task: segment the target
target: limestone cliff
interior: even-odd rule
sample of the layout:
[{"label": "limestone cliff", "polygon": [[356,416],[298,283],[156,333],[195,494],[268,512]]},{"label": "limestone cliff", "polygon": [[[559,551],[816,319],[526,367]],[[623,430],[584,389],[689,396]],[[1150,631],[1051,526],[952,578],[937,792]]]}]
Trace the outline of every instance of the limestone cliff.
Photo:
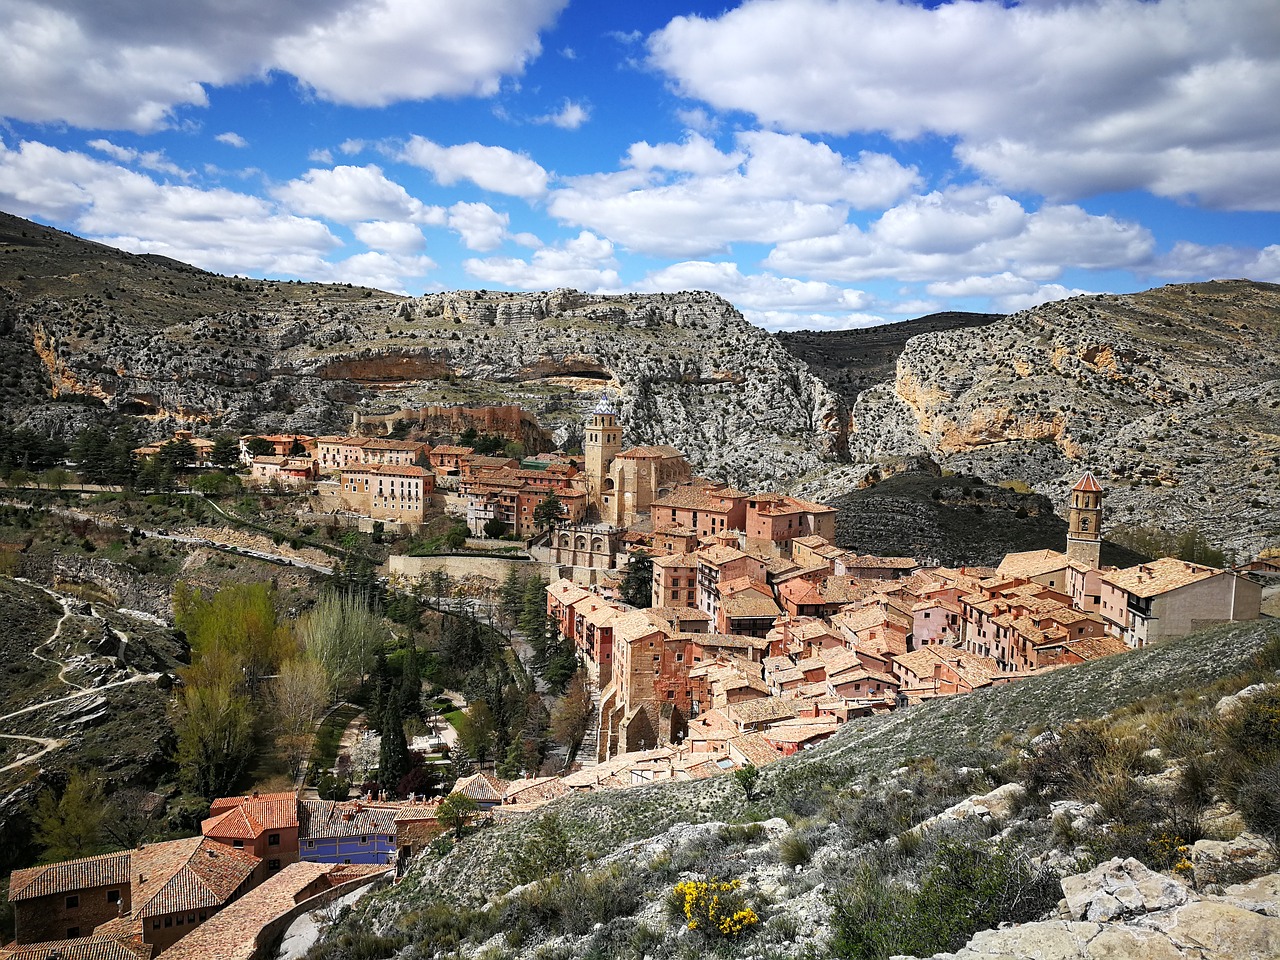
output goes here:
[{"label": "limestone cliff", "polygon": [[[863,391],[854,403],[849,426],[851,460],[867,464],[923,453],[952,471],[975,474],[992,482],[1020,480],[1057,502],[1086,468],[1096,471],[1107,488],[1108,525],[1152,522],[1174,530],[1198,525],[1212,541],[1250,554],[1276,541],[1280,529],[1280,305],[1280,286],[1238,280],[1171,286],[1131,295],[1079,297],[1015,314],[982,327],[918,335],[905,343],[893,379]],[[819,481],[809,492],[829,493]]]},{"label": "limestone cliff", "polygon": [[[627,444],[667,443],[686,451],[699,471],[741,486],[784,486],[844,455],[847,414],[839,398],[768,334],[749,324],[727,301],[708,293],[596,296],[565,290],[527,295],[478,291],[434,294],[414,299],[349,286],[250,281],[221,277],[161,258],[136,257],[10,217],[0,216],[0,288],[4,295],[3,349],[38,359],[54,398],[80,397],[154,419],[158,435],[183,420],[225,429],[343,430],[354,411],[367,414],[428,405],[519,403],[571,444],[602,389],[610,388],[619,399]],[[59,405],[25,403],[18,415],[48,422]]]}]

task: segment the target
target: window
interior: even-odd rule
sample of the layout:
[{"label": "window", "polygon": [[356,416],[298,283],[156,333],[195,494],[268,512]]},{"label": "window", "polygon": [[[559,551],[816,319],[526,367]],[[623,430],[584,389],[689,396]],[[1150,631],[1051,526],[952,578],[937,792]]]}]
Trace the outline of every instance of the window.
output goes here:
[{"label": "window", "polygon": [[315,840],[306,840],[306,849],[314,849],[315,845]]},{"label": "window", "polygon": [[161,925],[161,922],[159,918],[152,919],[152,929],[159,929]]},{"label": "window", "polygon": [[360,841],[361,844],[364,845],[368,843],[368,836],[361,836]]},{"label": "window", "polygon": [[65,905],[67,909],[79,908],[79,895],[70,895],[65,898]]},{"label": "window", "polygon": [[343,860],[343,864],[351,864],[351,860],[350,858],[346,858]]},{"label": "window", "polygon": [[199,915],[199,922],[203,923],[207,918],[207,912],[201,911]]},{"label": "window", "polygon": [[278,846],[280,843],[280,836],[278,833],[268,834],[268,844],[271,846]]},{"label": "window", "polygon": [[244,845],[244,841],[241,839],[233,840],[233,847],[236,849],[243,849]]},{"label": "window", "polygon": [[280,870],[281,866],[281,861],[278,859],[272,859],[268,861],[268,869],[271,871],[276,871]]},{"label": "window", "polygon": [[165,928],[170,928],[173,924],[173,917],[165,917],[163,924]]},{"label": "window", "polygon": [[182,926],[184,922],[184,917],[180,915],[176,917],[175,922],[177,926]]},{"label": "window", "polygon": [[120,902],[120,890],[116,889],[106,891],[106,898],[108,903],[117,904]]},{"label": "window", "polygon": [[196,921],[196,917],[194,913],[187,916],[187,925],[195,925]]}]

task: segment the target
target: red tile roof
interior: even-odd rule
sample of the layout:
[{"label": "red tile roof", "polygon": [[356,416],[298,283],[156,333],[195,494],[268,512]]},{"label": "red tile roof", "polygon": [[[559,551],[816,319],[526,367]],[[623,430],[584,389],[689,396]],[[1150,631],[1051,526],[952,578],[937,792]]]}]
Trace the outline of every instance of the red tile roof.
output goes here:
[{"label": "red tile roof", "polygon": [[1088,472],[1073,486],[1073,491],[1092,492],[1101,492],[1102,489],[1092,472]]},{"label": "red tile roof", "polygon": [[8,899],[13,902],[88,888],[128,884],[130,876],[130,852],[124,851],[12,871]]},{"label": "red tile roof", "polygon": [[232,897],[262,860],[254,855],[202,837],[194,837],[146,845],[131,854],[132,907],[135,917],[148,917],[204,908],[221,907]]},{"label": "red tile roof", "polygon": [[0,948],[0,960],[47,960],[52,957],[57,957],[61,960],[148,960],[152,956],[153,946],[145,943],[119,940],[113,937],[95,936],[28,944],[12,944]]}]

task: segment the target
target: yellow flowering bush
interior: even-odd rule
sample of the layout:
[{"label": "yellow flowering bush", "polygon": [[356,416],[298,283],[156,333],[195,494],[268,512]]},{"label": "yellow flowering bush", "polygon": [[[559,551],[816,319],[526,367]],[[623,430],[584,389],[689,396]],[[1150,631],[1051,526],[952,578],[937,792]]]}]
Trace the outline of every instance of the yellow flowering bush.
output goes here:
[{"label": "yellow flowering bush", "polygon": [[738,892],[741,885],[740,880],[724,881],[714,879],[707,881],[683,881],[675,885],[674,892],[683,902],[683,912],[688,929],[700,931],[709,935],[733,939],[748,931],[759,922],[759,917],[752,908],[744,903],[742,894]]},{"label": "yellow flowering bush", "polygon": [[1192,881],[1194,877],[1194,867],[1188,858],[1191,847],[1179,836],[1167,832],[1163,832],[1148,841],[1154,863],[1159,869],[1167,870],[1182,879]]}]

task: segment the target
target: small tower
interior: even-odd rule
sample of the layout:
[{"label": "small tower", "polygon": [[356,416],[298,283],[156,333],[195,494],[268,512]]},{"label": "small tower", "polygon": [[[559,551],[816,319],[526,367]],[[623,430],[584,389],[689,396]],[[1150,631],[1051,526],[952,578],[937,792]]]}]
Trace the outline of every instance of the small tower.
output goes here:
[{"label": "small tower", "polygon": [[600,509],[603,505],[602,501],[611,464],[621,449],[621,428],[618,422],[618,413],[605,391],[601,397],[586,425],[583,448],[585,465],[588,481],[588,501]]},{"label": "small tower", "polygon": [[1087,472],[1072,489],[1071,494],[1067,548],[1068,559],[1088,564],[1093,569],[1098,569],[1100,565],[1102,510],[1102,488],[1091,472]]}]

